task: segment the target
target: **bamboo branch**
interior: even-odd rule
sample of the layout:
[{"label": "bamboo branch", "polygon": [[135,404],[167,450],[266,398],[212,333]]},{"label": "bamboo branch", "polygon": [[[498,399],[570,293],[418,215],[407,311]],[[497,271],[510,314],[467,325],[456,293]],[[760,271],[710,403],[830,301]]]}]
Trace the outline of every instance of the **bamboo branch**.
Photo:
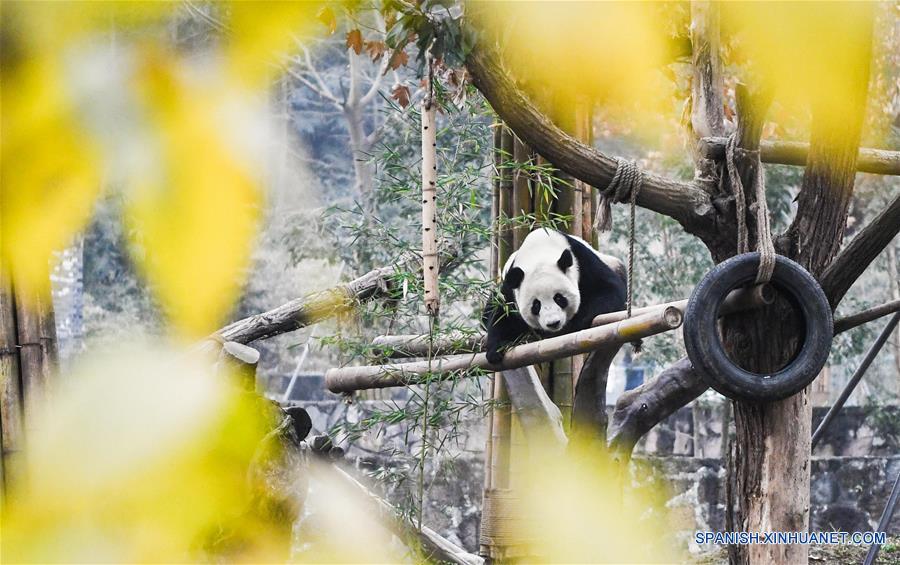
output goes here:
[{"label": "bamboo branch", "polygon": [[[809,143],[786,141],[760,141],[760,157],[762,162],[767,163],[800,166],[806,166],[809,149]],[[860,148],[856,165],[856,170],[860,172],[884,175],[900,175],[900,152],[886,150],[866,148]],[[700,146],[701,153],[704,157],[718,161],[724,160],[727,137],[703,137]]]},{"label": "bamboo branch", "polygon": [[[616,160],[579,141],[558,127],[519,89],[514,80],[502,66],[497,48],[484,40],[472,50],[465,63],[474,83],[501,118],[524,142],[562,171],[593,186],[607,187],[616,171]],[[715,229],[715,212],[708,194],[694,185],[670,179],[645,171],[643,184],[637,199],[637,205],[674,218],[690,233],[709,236]]]},{"label": "bamboo branch", "polygon": [[900,194],[897,194],[886,208],[864,227],[859,232],[853,239],[838,255],[825,270],[820,280],[823,288],[833,307],[837,306],[852,285],[872,262],[890,243],[900,231]]},{"label": "bamboo branch", "polygon": [[358,390],[418,384],[424,376],[430,374],[447,378],[455,371],[470,369],[504,370],[522,367],[591,351],[601,346],[627,342],[672,330],[680,326],[682,319],[681,311],[672,307],[612,324],[580,331],[518,346],[507,351],[500,366],[490,364],[484,353],[443,357],[427,361],[371,366],[366,366],[331,369],[325,375],[326,387],[333,392],[349,392]]}]

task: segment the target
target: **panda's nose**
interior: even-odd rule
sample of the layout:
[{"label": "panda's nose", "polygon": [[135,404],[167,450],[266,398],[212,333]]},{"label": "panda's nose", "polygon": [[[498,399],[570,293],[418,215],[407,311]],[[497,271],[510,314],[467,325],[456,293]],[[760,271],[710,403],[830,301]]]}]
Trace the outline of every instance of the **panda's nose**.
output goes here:
[{"label": "panda's nose", "polygon": [[560,324],[560,321],[555,321],[547,324],[547,327],[551,329],[555,329],[559,328]]}]

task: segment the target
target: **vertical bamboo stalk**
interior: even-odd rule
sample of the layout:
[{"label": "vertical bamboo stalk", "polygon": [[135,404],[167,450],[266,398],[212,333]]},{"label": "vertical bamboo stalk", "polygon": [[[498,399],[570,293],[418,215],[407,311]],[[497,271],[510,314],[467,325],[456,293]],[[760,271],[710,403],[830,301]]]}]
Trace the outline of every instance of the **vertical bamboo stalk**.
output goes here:
[{"label": "vertical bamboo stalk", "polygon": [[[485,455],[485,485],[484,496],[486,501],[492,491],[509,489],[510,483],[511,414],[508,396],[502,373],[495,373],[493,379],[491,416],[488,422],[488,439]],[[507,127],[500,129],[499,143],[495,145],[499,175],[498,188],[498,212],[496,216],[498,245],[496,263],[498,271],[490,274],[498,279],[501,271],[514,248],[514,230],[509,223],[516,214],[514,176],[509,162],[515,152],[516,142],[512,133]],[[490,559],[502,557],[503,548],[483,543],[480,547],[481,554]],[[483,503],[482,508],[482,525],[495,522],[497,517],[490,514],[496,507]]]},{"label": "vertical bamboo stalk", "polygon": [[[593,228],[594,216],[596,208],[596,191],[588,183],[578,180],[575,182],[582,197],[581,210],[581,232],[580,237],[596,246],[598,245],[597,233]],[[578,100],[575,107],[575,137],[589,145],[593,144],[592,113],[592,108],[588,99],[584,98]]]},{"label": "vertical bamboo stalk", "polygon": [[440,299],[438,285],[438,273],[439,269],[437,248],[438,244],[436,222],[436,184],[437,178],[436,155],[436,105],[428,95],[422,103],[421,121],[422,163],[422,249],[425,302],[426,311],[432,316],[437,316],[440,305]]},{"label": "vertical bamboo stalk", "polygon": [[529,218],[533,212],[531,195],[527,170],[531,156],[530,149],[519,139],[515,137],[513,155],[515,163],[515,169],[513,175],[513,214],[515,222],[513,229],[513,248],[518,250],[529,231]]},{"label": "vertical bamboo stalk", "polygon": [[511,161],[513,157],[515,141],[512,132],[506,127],[502,125],[501,130],[500,157],[500,179],[499,183],[500,191],[499,199],[498,262],[498,270],[494,276],[500,275],[507,259],[511,255],[513,248],[513,232],[510,225],[513,208],[513,176],[510,169]]},{"label": "vertical bamboo stalk", "polygon": [[44,369],[43,346],[41,342],[41,326],[40,299],[37,291],[18,284],[13,281],[13,294],[15,301],[16,315],[17,344],[19,351],[19,358],[24,417],[24,421],[27,427],[31,416],[43,401],[47,390],[46,373]]},{"label": "vertical bamboo stalk", "polygon": [[3,481],[0,485],[0,490],[7,489],[19,476],[19,454],[22,448],[24,434],[23,413],[23,401],[21,387],[14,298],[12,292],[9,269],[0,264],[0,435],[0,447],[2,451]]}]

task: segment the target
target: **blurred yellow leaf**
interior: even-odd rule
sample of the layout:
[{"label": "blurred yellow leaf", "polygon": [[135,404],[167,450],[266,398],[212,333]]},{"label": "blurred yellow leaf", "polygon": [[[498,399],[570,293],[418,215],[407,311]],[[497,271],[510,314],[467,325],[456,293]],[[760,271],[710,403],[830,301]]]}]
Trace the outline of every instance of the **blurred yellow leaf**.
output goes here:
[{"label": "blurred yellow leaf", "polygon": [[682,561],[671,533],[677,530],[668,521],[664,492],[661,485],[651,484],[636,489],[631,483],[627,467],[614,463],[606,453],[574,446],[562,457],[553,446],[528,446],[534,460],[539,460],[542,464],[529,466],[523,485],[515,490],[522,501],[519,537],[526,541],[528,555],[536,556],[540,561],[563,563],[676,563]]},{"label": "blurred yellow leaf", "polygon": [[0,223],[0,241],[4,258],[16,273],[17,284],[26,285],[42,293],[49,287],[50,253],[66,246],[74,233],[82,227],[89,217],[93,202],[100,191],[96,149],[91,141],[83,132],[67,96],[59,62],[55,58],[44,57],[24,62],[11,70],[5,69],[0,77],[3,85],[2,123],[0,130]]},{"label": "blurred yellow leaf", "polygon": [[189,83],[175,72],[176,65],[161,55],[146,57],[137,72],[136,87],[144,106],[153,118],[150,150],[158,153],[157,170],[133,180],[128,205],[128,217],[135,230],[138,261],[154,287],[171,321],[186,336],[195,337],[208,333],[220,323],[237,296],[249,259],[257,222],[259,196],[252,161],[241,151],[237,140],[229,144],[225,102],[211,85],[204,88]]},{"label": "blurred yellow leaf", "polygon": [[296,47],[295,38],[301,36],[311,28],[316,21],[316,16],[323,2],[310,0],[298,1],[273,1],[266,0],[250,2],[236,1],[229,4],[231,15],[232,40],[229,46],[228,57],[234,73],[248,85],[257,85],[273,75],[273,70],[280,66],[278,57]]},{"label": "blurred yellow leaf", "polygon": [[873,3],[839,2],[727,2],[722,4],[722,18],[726,36],[733,38],[733,57],[745,67],[744,81],[754,87],[762,86],[773,89],[777,101],[786,107],[788,113],[803,115],[812,107],[823,125],[840,130],[844,125],[848,98],[853,97],[869,82],[867,70],[872,47],[871,31]]},{"label": "blurred yellow leaf", "polygon": [[595,100],[609,110],[639,121],[644,118],[641,113],[661,113],[668,108],[670,87],[666,87],[667,80],[660,69],[671,60],[667,38],[665,14],[656,3],[648,2],[495,2],[479,4],[484,24],[499,37],[504,61],[522,85],[534,93],[553,92],[553,99],[542,96],[541,105],[551,106],[552,114],[559,116],[574,115],[576,97],[583,96]]},{"label": "blurred yellow leaf", "polygon": [[180,352],[160,347],[124,348],[118,354],[87,360],[64,380],[52,404],[43,406],[30,422],[27,481],[11,491],[3,522],[3,562],[182,562],[209,558],[222,548],[217,543],[229,525],[237,525],[243,534],[238,552],[227,557],[258,561],[282,560],[283,539],[276,539],[275,529],[265,527],[265,518],[251,512],[253,491],[246,478],[249,464],[270,422],[252,395],[243,394]]}]

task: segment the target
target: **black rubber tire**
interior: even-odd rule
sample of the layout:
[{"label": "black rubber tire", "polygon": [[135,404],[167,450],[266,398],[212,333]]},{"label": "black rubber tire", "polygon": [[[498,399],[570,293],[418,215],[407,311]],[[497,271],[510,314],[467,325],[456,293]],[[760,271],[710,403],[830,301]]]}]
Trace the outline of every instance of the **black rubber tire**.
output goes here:
[{"label": "black rubber tire", "polygon": [[758,270],[759,252],[738,255],[723,262],[710,271],[694,289],[685,313],[683,331],[687,353],[694,367],[712,388],[729,398],[760,403],[783,399],[797,393],[813,381],[824,366],[830,353],[833,334],[833,321],[831,307],[818,282],[801,266],[788,258],[777,256],[771,283],[779,292],[786,294],[798,309],[803,319],[805,334],[801,349],[790,363],[779,371],[770,375],[761,375],[744,370],[729,359],[720,340],[717,323],[720,305],[729,292],[754,281]]}]

